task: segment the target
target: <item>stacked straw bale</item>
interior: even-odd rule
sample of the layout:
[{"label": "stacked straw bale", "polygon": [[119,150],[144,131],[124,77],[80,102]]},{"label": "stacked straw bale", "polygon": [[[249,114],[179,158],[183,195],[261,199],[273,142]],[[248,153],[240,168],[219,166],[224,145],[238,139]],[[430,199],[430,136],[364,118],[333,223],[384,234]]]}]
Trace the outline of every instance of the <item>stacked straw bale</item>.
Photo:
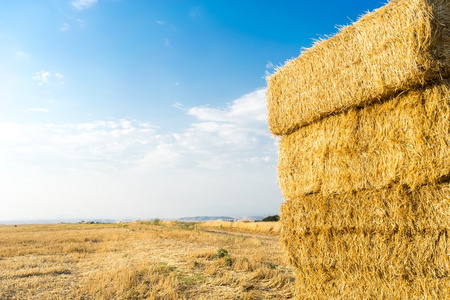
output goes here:
[{"label": "stacked straw bale", "polygon": [[371,188],[384,188],[396,183],[403,184],[414,189],[429,182],[434,182],[450,174],[450,81],[443,81],[421,89],[404,92],[386,102],[376,104],[359,109],[354,109],[322,119],[322,120],[300,128],[295,133],[281,137],[279,159],[279,180],[286,199],[313,193],[321,193],[325,196],[331,194]]},{"label": "stacked straw bale", "polygon": [[281,136],[278,168],[279,182],[286,201],[281,207],[282,243],[296,271],[296,296],[301,299],[368,299],[410,299],[415,298],[450,299],[450,8],[450,0],[392,0],[387,5],[367,15],[329,39],[317,43],[298,58],[288,62],[268,79],[268,101],[269,125],[273,134]]},{"label": "stacked straw bale", "polygon": [[449,2],[445,0],[393,0],[385,6],[367,15],[352,25],[344,28],[332,38],[320,42],[296,59],[289,62],[268,80],[271,87],[267,92],[269,124],[272,133],[279,135],[288,134],[305,125],[331,114],[385,99],[398,92],[409,89],[427,82],[446,77],[450,70],[450,17]]},{"label": "stacked straw bale", "polygon": [[449,238],[450,184],[445,183],[435,186],[425,186],[414,193],[399,186],[391,188],[347,193],[325,197],[315,194],[283,203],[281,214],[283,228],[282,241],[296,272],[296,294],[298,298],[329,299],[339,298],[346,299],[450,299],[450,263],[449,258],[450,242]]}]

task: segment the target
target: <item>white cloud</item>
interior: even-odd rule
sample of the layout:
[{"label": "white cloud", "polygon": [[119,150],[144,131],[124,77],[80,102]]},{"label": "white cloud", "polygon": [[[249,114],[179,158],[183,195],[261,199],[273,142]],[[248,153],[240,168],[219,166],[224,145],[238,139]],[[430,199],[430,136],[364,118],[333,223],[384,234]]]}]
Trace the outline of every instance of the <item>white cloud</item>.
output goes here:
[{"label": "white cloud", "polygon": [[[101,172],[133,166],[134,162],[142,158],[147,151],[158,144],[158,137],[154,135],[155,129],[146,123],[130,120],[120,120],[116,121],[99,121],[76,124],[69,123],[60,125],[54,124],[37,125],[31,126],[11,123],[2,125],[0,131],[1,146],[0,151],[3,155],[4,162],[14,162],[21,164],[23,168],[35,167],[43,170],[56,168],[62,172],[75,169],[81,172],[94,170]],[[26,154],[18,150],[24,147],[28,148]]]},{"label": "white cloud", "polygon": [[170,40],[167,38],[165,38],[164,42],[165,46],[170,47],[171,45]]},{"label": "white cloud", "polygon": [[[271,158],[271,163],[275,162],[276,147],[271,136],[267,133],[265,99],[265,89],[260,89],[241,97],[223,108],[195,107],[184,110],[189,114],[197,118],[197,122],[191,124],[188,128],[172,133],[162,133],[159,128],[147,122],[127,119],[78,123],[37,125],[29,127],[19,124],[8,124],[8,126],[0,126],[0,135],[3,139],[0,145],[7,145],[6,150],[0,146],[4,158],[8,161],[5,151],[9,153],[9,162],[15,156],[18,161],[30,163],[43,168],[47,168],[48,157],[52,157],[52,161],[58,162],[54,167],[62,169],[96,170],[100,172],[112,169],[150,169],[154,170],[170,168],[187,171],[198,168],[215,169],[241,167],[249,163],[268,163],[267,157]],[[26,159],[20,158],[17,149],[24,146],[28,148],[26,155],[33,153]],[[29,111],[48,112],[45,108],[30,108]],[[40,75],[39,80],[43,81],[47,76]],[[17,144],[17,140],[23,141]]]},{"label": "white cloud", "polygon": [[258,128],[265,127],[265,120],[267,119],[266,106],[266,96],[265,98],[266,88],[262,89],[259,89],[251,93],[244,95],[238,99],[235,100],[225,108],[213,108],[206,106],[195,107],[188,110],[188,114],[192,115],[200,120],[211,121],[228,122],[241,124],[246,123],[257,123],[259,124]]},{"label": "white cloud", "polygon": [[165,25],[168,24],[164,21],[158,20],[154,21],[159,25]]},{"label": "white cloud", "polygon": [[[199,122],[191,124],[189,128],[183,132],[173,134],[174,141],[171,145],[172,149],[178,148],[177,152],[182,156],[189,157],[190,164],[203,168],[218,169],[229,167],[241,167],[249,163],[263,163],[268,162],[267,157],[271,158],[269,163],[275,163],[277,146],[267,129],[266,118],[267,111],[266,106],[265,89],[258,89],[233,101],[222,108],[215,108],[208,106],[186,108],[178,102],[173,106],[184,111],[188,114],[196,117]],[[264,158],[259,160],[255,158]]]},{"label": "white cloud", "polygon": [[65,32],[63,31],[68,31],[71,27],[71,25],[67,23],[65,23],[60,27],[60,31]]},{"label": "white cloud", "polygon": [[45,84],[52,84],[61,85],[65,83],[61,80],[65,77],[63,75],[59,73],[55,73],[54,75],[47,71],[41,70],[43,71],[36,72],[34,76],[32,76],[33,81],[37,81],[37,86],[41,86]]},{"label": "white cloud", "polygon": [[96,0],[75,0],[77,1],[72,1],[71,4],[73,7],[79,10],[89,9],[90,8],[94,6],[98,1]]},{"label": "white cloud", "polygon": [[38,85],[42,86],[41,85],[50,83],[50,72],[44,71],[39,71],[41,72],[36,72],[34,76],[32,78],[33,80],[38,81]]}]

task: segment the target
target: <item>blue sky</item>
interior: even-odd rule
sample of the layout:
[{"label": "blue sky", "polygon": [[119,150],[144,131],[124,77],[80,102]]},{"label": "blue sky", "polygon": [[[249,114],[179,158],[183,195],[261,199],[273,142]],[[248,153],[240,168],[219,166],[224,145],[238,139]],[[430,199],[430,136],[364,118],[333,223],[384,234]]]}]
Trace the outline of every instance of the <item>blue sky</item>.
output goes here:
[{"label": "blue sky", "polygon": [[265,77],[289,59],[298,56],[302,48],[310,47],[313,40],[336,32],[336,25],[349,24],[365,12],[383,6],[381,1],[184,1],[178,0],[144,1],[120,0],[2,0],[0,14],[0,199],[2,205],[0,220],[75,218],[171,218],[202,215],[220,215],[243,216],[275,214],[283,200],[276,180],[277,142],[268,132],[265,103]]}]

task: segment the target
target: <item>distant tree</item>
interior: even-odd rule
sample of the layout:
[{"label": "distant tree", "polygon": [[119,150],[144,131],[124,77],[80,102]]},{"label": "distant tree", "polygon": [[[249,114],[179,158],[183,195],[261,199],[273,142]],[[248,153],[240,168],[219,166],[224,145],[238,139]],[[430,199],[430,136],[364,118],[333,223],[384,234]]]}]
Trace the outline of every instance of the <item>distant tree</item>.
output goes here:
[{"label": "distant tree", "polygon": [[262,219],[263,222],[275,222],[279,221],[280,217],[279,219],[279,215],[272,215],[274,216],[269,216]]}]

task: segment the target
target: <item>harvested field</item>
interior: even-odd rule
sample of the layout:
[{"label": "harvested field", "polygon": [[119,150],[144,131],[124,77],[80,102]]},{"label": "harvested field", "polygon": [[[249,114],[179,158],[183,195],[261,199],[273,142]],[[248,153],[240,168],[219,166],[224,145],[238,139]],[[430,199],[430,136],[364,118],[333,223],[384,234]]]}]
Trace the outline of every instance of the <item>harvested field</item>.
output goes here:
[{"label": "harvested field", "polygon": [[293,285],[293,272],[286,264],[278,236],[241,235],[237,232],[222,234],[204,231],[194,223],[164,222],[135,222],[127,224],[72,224],[0,226],[0,299],[288,299],[292,297]]},{"label": "harvested field", "polygon": [[276,135],[286,135],[305,125],[329,115],[389,98],[398,93],[448,76],[450,67],[450,8],[446,0],[394,0],[377,10],[368,14],[352,25],[344,28],[336,35],[326,40],[320,41],[297,58],[288,62],[267,80],[269,85],[267,95],[270,130]]},{"label": "harvested field", "polygon": [[312,193],[319,193],[325,196],[335,193],[342,193],[366,189],[385,188],[397,183],[415,189],[424,184],[433,184],[450,174],[450,86],[450,82],[446,80],[429,86],[422,90],[414,90],[406,92],[388,101],[330,116],[320,121],[301,128],[294,133],[281,138],[278,169],[279,181],[285,198],[290,199]]}]

